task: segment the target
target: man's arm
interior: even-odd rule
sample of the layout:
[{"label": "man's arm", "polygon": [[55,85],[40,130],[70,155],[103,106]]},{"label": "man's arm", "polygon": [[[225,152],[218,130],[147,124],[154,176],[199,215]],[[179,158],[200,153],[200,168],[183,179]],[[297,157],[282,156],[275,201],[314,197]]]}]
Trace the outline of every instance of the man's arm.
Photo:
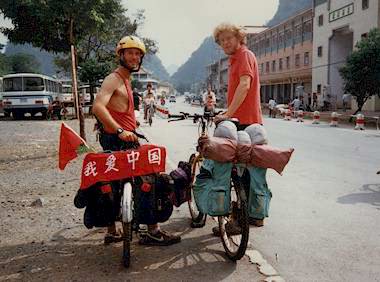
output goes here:
[{"label": "man's arm", "polygon": [[[95,116],[99,119],[101,123],[112,129],[113,132],[116,133],[118,128],[122,128],[113,118],[106,107],[110,100],[114,92],[123,82],[119,80],[115,74],[111,74],[106,77],[102,84],[101,88],[94,102],[92,110]],[[119,138],[125,141],[134,141],[138,138],[131,132],[125,131],[119,135]]]},{"label": "man's arm", "polygon": [[225,116],[229,118],[232,117],[237,110],[241,105],[245,99],[250,88],[251,82],[251,77],[248,75],[244,75],[240,77],[240,81],[238,86],[235,91],[235,94],[231,103],[226,113],[225,112]]}]

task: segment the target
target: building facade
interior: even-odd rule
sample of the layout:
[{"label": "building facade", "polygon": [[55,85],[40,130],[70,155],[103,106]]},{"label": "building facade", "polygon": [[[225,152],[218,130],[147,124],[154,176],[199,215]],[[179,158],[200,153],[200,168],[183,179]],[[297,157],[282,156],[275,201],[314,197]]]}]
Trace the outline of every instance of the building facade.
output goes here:
[{"label": "building facade", "polygon": [[[312,88],[312,60],[313,38],[313,17],[312,8],[299,13],[283,22],[277,25],[267,29],[257,34],[248,35],[247,45],[249,49],[255,53],[260,71],[261,95],[261,101],[266,104],[272,96],[279,103],[288,103],[297,96],[304,96],[311,92]],[[307,98],[304,102],[308,103]]]},{"label": "building facade", "polygon": [[158,86],[159,82],[159,81],[152,76],[152,73],[147,70],[143,67],[140,67],[140,70],[137,72],[132,73],[132,80],[136,80],[140,82],[141,84],[141,89],[138,90],[142,91],[146,90],[148,84],[151,84],[153,89],[156,90]]},{"label": "building facade", "polygon": [[[343,81],[339,73],[339,68],[343,66],[346,61],[347,56],[350,55],[358,41],[367,36],[369,31],[373,28],[380,27],[380,7],[379,0],[314,0],[314,29],[313,52],[313,81],[312,88],[313,92],[318,93],[318,100],[320,104],[326,99],[332,104],[333,110],[342,106],[343,86]],[[373,97],[365,105],[364,110],[380,110],[380,104],[377,97]]]}]

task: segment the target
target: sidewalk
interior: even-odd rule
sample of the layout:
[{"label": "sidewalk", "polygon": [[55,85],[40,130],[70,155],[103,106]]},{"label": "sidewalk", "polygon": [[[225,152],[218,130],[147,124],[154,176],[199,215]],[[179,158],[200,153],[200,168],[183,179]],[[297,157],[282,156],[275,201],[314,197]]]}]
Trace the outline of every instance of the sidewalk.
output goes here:
[{"label": "sidewalk", "polygon": [[[355,122],[356,120],[354,115],[353,117],[354,111],[350,110],[345,111],[341,110],[334,111],[338,113],[338,124],[344,125],[348,128],[354,128],[356,124]],[[362,113],[365,118],[365,129],[378,129],[377,124],[378,120],[380,128],[380,112],[363,111]],[[328,123],[331,121],[331,115],[333,111],[325,111],[320,113],[320,121]],[[304,120],[313,120],[313,112],[304,112]],[[269,116],[269,111],[267,107],[263,107],[263,116]],[[282,118],[281,114],[277,114],[276,118]],[[350,122],[350,117],[352,117],[352,121]],[[295,119],[294,115],[292,119]]]}]

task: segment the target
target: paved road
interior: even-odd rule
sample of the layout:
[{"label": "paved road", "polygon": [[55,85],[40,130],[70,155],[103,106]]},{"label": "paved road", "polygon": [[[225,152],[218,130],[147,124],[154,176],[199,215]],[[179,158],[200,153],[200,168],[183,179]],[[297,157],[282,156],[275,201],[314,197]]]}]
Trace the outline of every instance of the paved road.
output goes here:
[{"label": "paved road", "polygon": [[[21,279],[31,281],[51,280],[58,281],[223,281],[263,281],[267,276],[261,274],[258,268],[245,257],[235,264],[226,259],[220,240],[211,235],[211,228],[217,224],[210,219],[207,226],[201,229],[190,229],[186,204],[174,211],[172,218],[163,227],[181,235],[183,240],[180,244],[166,248],[138,246],[135,240],[131,268],[127,270],[120,266],[121,244],[103,247],[103,233],[97,230],[88,230],[82,225],[83,210],[74,209],[72,199],[79,184],[80,158],[69,165],[63,173],[58,173],[56,166],[56,152],[60,121],[0,121],[0,186],[2,193],[0,197],[0,280]],[[380,136],[376,131],[357,132],[351,129],[330,128],[326,125],[301,124],[274,119],[264,119],[272,145],[280,148],[295,147],[295,153],[283,176],[270,171],[268,175],[268,181],[273,193],[270,215],[263,228],[250,228],[250,250],[257,250],[286,281],[380,281],[380,218],[380,176],[375,174],[380,167],[380,156],[377,149]],[[187,159],[194,150],[197,139],[198,127],[189,120],[168,124],[167,120],[156,117],[152,128],[143,124],[142,129],[154,143],[165,145],[168,150],[168,171],[176,166],[178,161]],[[169,104],[170,111],[174,113],[181,111],[202,112],[201,108],[192,107],[179,99],[177,103]],[[95,136],[91,131],[94,120],[86,119],[88,141],[92,145],[96,143]],[[37,210],[28,206],[39,195],[46,200],[44,207]],[[68,121],[69,125],[78,130],[77,121]]]},{"label": "paved road", "polygon": [[[380,176],[375,174],[380,167],[379,141],[380,135],[377,131],[358,132],[351,129],[331,128],[326,124],[312,125],[308,122],[303,124],[275,119],[264,119],[271,145],[282,148],[295,147],[295,154],[282,177],[271,170],[268,175],[269,183],[273,193],[270,216],[267,220],[264,228],[251,228],[250,240],[254,248],[259,251],[287,281],[380,281]],[[150,128],[143,125],[143,129],[154,142],[166,145],[169,152],[169,164],[175,164],[180,160],[186,160],[194,148],[197,138],[197,126],[190,121],[184,121],[168,124],[166,120],[156,118],[154,126]],[[200,108],[192,107],[179,99],[176,104],[169,104],[170,113],[182,111],[201,112]]]}]

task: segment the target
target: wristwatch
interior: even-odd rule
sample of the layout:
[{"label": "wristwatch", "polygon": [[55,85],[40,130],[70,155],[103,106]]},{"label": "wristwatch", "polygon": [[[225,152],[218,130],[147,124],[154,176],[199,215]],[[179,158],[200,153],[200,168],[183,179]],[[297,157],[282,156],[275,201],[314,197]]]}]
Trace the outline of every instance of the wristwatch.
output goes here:
[{"label": "wristwatch", "polygon": [[118,128],[116,132],[118,136],[119,135],[121,134],[125,131],[124,130],[123,128]]}]

